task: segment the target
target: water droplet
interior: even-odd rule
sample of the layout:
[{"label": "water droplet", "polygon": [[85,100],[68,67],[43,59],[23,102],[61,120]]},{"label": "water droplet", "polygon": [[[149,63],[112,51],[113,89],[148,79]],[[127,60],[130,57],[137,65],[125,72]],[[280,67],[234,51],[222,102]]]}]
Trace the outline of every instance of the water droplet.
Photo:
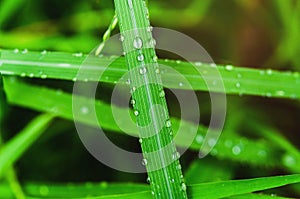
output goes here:
[{"label": "water droplet", "polygon": [[276,91],[276,95],[280,96],[284,96],[285,94],[285,92],[281,90],[277,90],[279,91]]},{"label": "water droplet", "polygon": [[153,192],[152,190],[151,193],[154,197],[155,193],[154,190]]},{"label": "water droplet", "polygon": [[29,75],[30,78],[33,78],[34,76],[33,72],[32,74],[31,72]]},{"label": "water droplet", "polygon": [[144,55],[143,54],[139,54],[137,57],[137,60],[141,62],[144,61]]},{"label": "water droplet", "polygon": [[231,65],[226,65],[225,68],[227,71],[231,71],[235,68]]},{"label": "water droplet", "polygon": [[139,111],[135,110],[134,113],[135,116],[138,116],[139,115]]},{"label": "water droplet", "polygon": [[42,55],[46,55],[47,53],[46,49],[45,51],[44,49],[41,53]]},{"label": "water droplet", "polygon": [[136,104],[136,101],[133,99],[131,99],[131,104],[134,105]]},{"label": "water droplet", "polygon": [[77,82],[77,78],[75,77],[71,80],[75,82],[76,80]]},{"label": "water droplet", "polygon": [[239,155],[241,152],[241,148],[240,147],[236,145],[236,147],[235,145],[232,149],[232,153],[235,155]]},{"label": "water droplet", "polygon": [[146,182],[150,184],[151,180],[151,178],[149,177],[147,177]]},{"label": "water droplet", "polygon": [[134,85],[131,89],[131,93],[135,92],[137,89]]},{"label": "water droplet", "polygon": [[288,167],[292,167],[296,165],[297,162],[296,161],[294,157],[288,154],[284,156],[282,162],[283,160],[283,164]]},{"label": "water droplet", "polygon": [[214,63],[211,63],[210,66],[215,68],[216,67],[218,66]]},{"label": "water droplet", "polygon": [[154,62],[157,62],[158,61],[158,57],[155,55],[156,56],[152,56],[154,57],[152,58]]},{"label": "water droplet", "polygon": [[182,62],[180,60],[176,60],[176,63],[179,64]]},{"label": "water droplet", "polygon": [[158,74],[160,73],[160,71],[158,67],[155,69],[155,73]]},{"label": "water droplet", "polygon": [[267,69],[266,73],[269,75],[272,75],[273,74],[273,70],[271,69]]},{"label": "water droplet", "polygon": [[143,75],[147,73],[147,69],[145,67],[141,67],[139,70],[139,72],[142,76]]},{"label": "water droplet", "polygon": [[89,111],[88,107],[84,106],[83,107],[82,106],[80,110],[82,114],[88,114],[89,112]]},{"label": "water droplet", "polygon": [[204,139],[202,135],[198,134],[195,139],[198,144],[201,144],[202,143]]},{"label": "water droplet", "polygon": [[182,191],[186,191],[187,188],[185,183],[182,183],[181,186]]},{"label": "water droplet", "polygon": [[208,144],[211,148],[212,147],[216,144],[216,140],[212,138],[208,140]]},{"label": "water droplet", "polygon": [[172,159],[175,160],[179,159],[180,156],[179,151],[178,153],[177,151],[172,154]]},{"label": "water droplet", "polygon": [[197,66],[201,66],[204,65],[200,62],[195,62],[195,65]]},{"label": "water droplet", "polygon": [[272,93],[268,92],[265,94],[267,98],[268,96],[269,98],[272,97]]},{"label": "water droplet", "polygon": [[22,52],[22,54],[24,54],[28,53],[28,49],[24,49]]},{"label": "water droplet", "polygon": [[22,77],[25,77],[26,75],[27,74],[23,72],[19,75]]},{"label": "water droplet", "polygon": [[242,78],[242,74],[238,73],[237,76],[238,78]]},{"label": "water droplet", "polygon": [[211,150],[211,154],[212,156],[216,156],[218,153],[217,149],[215,148]]},{"label": "water droplet", "polygon": [[74,53],[73,56],[78,57],[82,57],[83,55],[81,52],[79,53]]},{"label": "water droplet", "polygon": [[161,98],[165,97],[165,93],[163,89],[159,94],[159,95]]},{"label": "water droplet", "polygon": [[242,87],[240,86],[242,85],[238,82],[234,85],[238,88]]},{"label": "water droplet", "polygon": [[176,167],[177,170],[181,170],[181,168],[182,168],[180,164],[179,163]]},{"label": "water droplet", "polygon": [[19,53],[19,49],[14,49],[13,53],[14,52],[15,53]]},{"label": "water droplet", "polygon": [[42,79],[46,79],[47,77],[47,75],[46,74],[42,74],[41,77]]},{"label": "water droplet", "polygon": [[152,38],[151,40],[150,38],[149,44],[151,47],[155,47],[156,45],[156,40]]},{"label": "water droplet", "polygon": [[122,35],[120,35],[120,40],[122,43],[125,39],[126,38]]},{"label": "water droplet", "polygon": [[147,31],[150,32],[154,31],[153,30],[153,28],[154,27],[151,26],[147,27]]},{"label": "water droplet", "polygon": [[146,159],[144,159],[146,158],[142,159],[142,165],[146,166],[148,163]]},{"label": "water droplet", "polygon": [[143,139],[141,137],[139,140],[140,145],[141,144],[143,143]]},{"label": "water droplet", "polygon": [[183,85],[182,81],[181,83],[180,81],[179,86],[182,87]]},{"label": "water droplet", "polygon": [[167,128],[171,127],[171,125],[172,125],[170,120],[169,119],[165,121],[167,122],[165,124]]},{"label": "water droplet", "polygon": [[141,49],[143,45],[143,42],[141,38],[140,37],[136,37],[133,42],[133,45],[135,49]]}]

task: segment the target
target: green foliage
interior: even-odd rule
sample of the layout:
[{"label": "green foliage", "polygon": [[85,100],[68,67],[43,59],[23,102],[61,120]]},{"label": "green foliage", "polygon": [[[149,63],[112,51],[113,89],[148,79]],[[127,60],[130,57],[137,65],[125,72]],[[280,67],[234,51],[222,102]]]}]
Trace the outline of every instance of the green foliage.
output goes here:
[{"label": "green foliage", "polygon": [[[188,151],[180,158],[181,166],[185,177],[188,198],[200,198],[257,199],[300,197],[300,179],[299,124],[300,76],[299,72],[300,6],[299,1],[290,0],[240,1],[230,0],[221,4],[216,0],[188,1],[181,0],[149,1],[149,16],[153,25],[176,29],[189,35],[202,44],[219,64],[213,65],[199,62],[189,63],[172,54],[165,52],[157,51],[158,63],[169,66],[177,71],[188,80],[192,88],[180,83],[178,74],[160,67],[164,92],[170,112],[170,119],[177,147],[188,147]],[[40,1],[2,0],[0,4],[0,175],[0,198],[11,199],[80,198],[152,198],[151,191],[156,191],[153,182],[162,184],[163,180],[161,172],[149,173],[151,186],[146,183],[146,175],[132,175],[112,170],[92,160],[85,150],[74,132],[72,98],[78,102],[76,122],[93,129],[98,127],[98,121],[88,112],[81,111],[84,106],[95,107],[98,120],[108,137],[121,146],[130,148],[138,147],[139,130],[133,123],[121,129],[114,120],[111,109],[120,116],[120,122],[127,123],[128,117],[135,118],[135,110],[141,117],[147,103],[137,103],[148,96],[144,93],[146,86],[132,95],[136,103],[133,109],[110,103],[110,94],[117,81],[125,85],[120,96],[129,90],[126,79],[119,79],[127,72],[126,65],[132,68],[139,65],[135,58],[140,53],[144,54],[145,63],[151,62],[151,58],[155,55],[153,49],[136,50],[118,58],[114,56],[87,54],[97,45],[99,54],[110,36],[116,32],[115,28],[117,24],[113,2],[109,0],[93,1]],[[207,92],[221,92],[216,88],[209,90],[206,85],[205,79],[211,83],[219,83],[209,76],[214,66],[220,72],[227,96],[228,104],[227,119],[220,138],[208,157],[201,159],[197,157],[208,129],[207,125],[210,118],[210,100]],[[180,110],[176,100],[169,89],[175,89],[184,94],[194,92],[198,95],[201,112],[201,123],[197,124],[188,118],[194,113],[191,108],[189,117],[179,118]],[[76,80],[87,86],[95,82],[100,82],[95,99],[78,95],[72,95],[72,86]],[[127,1],[119,0],[116,6],[122,32],[133,27],[128,12]],[[148,27],[150,22],[142,16],[141,9],[136,9],[136,3],[143,7],[142,1],[131,0],[134,4],[133,8],[139,27]],[[158,141],[171,142],[161,137],[157,137],[153,140],[142,140],[142,151],[156,150]],[[199,128],[191,146],[188,142],[190,128]],[[154,92],[153,99],[160,99],[157,95],[163,88],[153,86],[150,93]],[[77,75],[81,65],[90,66],[84,72],[83,78]],[[147,67],[146,77],[153,78],[156,72]],[[147,124],[149,117],[145,114],[138,124]],[[181,172],[173,173],[173,168],[165,171],[171,175],[180,176]],[[155,117],[155,122],[166,121],[169,116],[165,118]],[[171,191],[182,191],[178,183]],[[135,79],[141,77],[138,70],[134,74]],[[199,75],[195,68],[203,72],[203,76]],[[160,102],[165,108],[166,104],[163,98]],[[184,133],[178,134],[179,125]],[[101,78],[98,77],[99,72],[104,72]],[[150,35],[141,35],[141,40]],[[110,66],[104,71],[105,66],[111,62]],[[126,41],[133,42],[133,36]],[[168,189],[164,188],[162,193],[167,193]]]}]

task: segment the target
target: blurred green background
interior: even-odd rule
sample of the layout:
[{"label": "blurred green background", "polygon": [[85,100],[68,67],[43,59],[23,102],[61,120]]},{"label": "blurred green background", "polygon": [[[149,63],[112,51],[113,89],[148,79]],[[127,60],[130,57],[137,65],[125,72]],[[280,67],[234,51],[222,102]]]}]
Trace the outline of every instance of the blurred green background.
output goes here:
[{"label": "blurred green background", "polygon": [[[150,19],[153,26],[169,28],[183,32],[198,41],[209,53],[216,63],[258,68],[270,68],[283,71],[300,71],[300,0],[229,0],[225,1],[215,0],[168,0],[164,1],[152,0],[149,4]],[[67,0],[0,0],[0,49],[25,49],[37,51],[47,50],[52,51],[77,52],[88,53],[101,42],[102,36],[109,24],[114,14],[113,0],[79,0],[75,1]],[[77,182],[92,181],[124,181],[145,182],[146,174],[129,174],[113,170],[96,161],[84,148],[79,139],[72,122],[56,119],[55,123],[46,132],[17,163],[16,168],[21,181]],[[235,133],[250,137],[260,137],[244,123],[258,122],[276,129],[289,139],[294,144],[300,148],[300,128],[298,124],[300,113],[299,102],[294,100],[269,99],[260,97],[238,96],[228,96],[228,116],[225,128],[229,129]],[[209,156],[206,161],[213,161],[213,164],[221,165],[226,170],[230,170],[232,179],[246,178],[280,174],[288,174],[285,170],[253,167],[228,160],[219,160]],[[3,128],[5,132],[4,139],[9,139],[38,113],[18,107],[10,107],[10,111]],[[107,135],[119,145],[123,147],[134,146],[133,151],[140,151],[137,139],[108,132]],[[202,121],[204,125],[208,123],[210,115],[208,93],[198,92],[200,101]],[[51,80],[43,81],[32,79],[31,82],[49,85],[53,87],[60,87],[69,92],[72,88],[72,82]],[[177,102],[173,95],[167,91],[167,98],[172,115],[178,115],[179,111]],[[188,151],[182,158],[183,169],[186,170],[192,161],[197,158],[197,153]],[[111,85],[104,85],[105,99],[110,100]],[[164,53],[162,58],[169,58],[173,56]]]}]

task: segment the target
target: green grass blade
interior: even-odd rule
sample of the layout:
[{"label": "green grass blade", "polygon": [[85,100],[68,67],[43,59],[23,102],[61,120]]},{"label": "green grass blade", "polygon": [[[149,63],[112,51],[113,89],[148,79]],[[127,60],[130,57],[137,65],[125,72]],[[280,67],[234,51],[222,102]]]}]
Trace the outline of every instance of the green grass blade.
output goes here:
[{"label": "green grass blade", "polygon": [[[247,68],[217,65],[224,83],[226,93],[239,95],[243,94],[277,98],[283,98],[300,99],[300,73],[282,72],[271,70],[260,70]],[[40,78],[50,78],[68,80],[72,80],[77,77],[77,73],[81,65],[87,56],[85,55],[65,53],[53,52],[28,52],[24,53],[20,52],[16,53],[10,50],[1,50],[2,55],[0,59],[1,64],[0,69],[0,73],[8,75],[13,75]],[[176,63],[176,61],[171,61],[159,60],[160,64],[170,66],[176,70],[188,80],[194,90],[199,90],[206,91],[208,90],[203,79],[191,64],[184,62]],[[113,58],[107,57],[94,57],[90,56],[87,64],[89,67],[85,71],[84,77],[89,77],[89,81],[99,81],[98,72],[104,70],[104,66],[111,62]],[[112,66],[108,68],[102,76],[100,81],[105,82],[113,83],[118,80],[126,73],[125,62],[125,58],[119,58],[113,62]],[[186,89],[191,89],[185,85],[181,86],[177,83],[178,76],[171,71],[167,71],[161,75],[165,86],[169,88]],[[202,71],[206,71],[208,75],[211,69],[210,65],[199,63],[194,64]],[[214,78],[205,77],[210,81],[214,81]],[[210,90],[214,92],[219,90]],[[120,80],[122,81],[126,82],[126,80]]]},{"label": "green grass blade", "polygon": [[195,198],[201,198],[214,199],[243,194],[258,191],[269,189],[277,187],[284,186],[290,184],[300,183],[300,174],[293,175],[282,176],[268,177],[258,178],[252,179],[240,180],[236,180],[221,182],[215,182],[196,185],[190,185],[190,194]]},{"label": "green grass blade", "polygon": [[290,198],[282,197],[274,195],[258,194],[242,194],[244,195],[240,195],[223,198],[226,199],[292,199]]},{"label": "green grass blade", "polygon": [[[111,198],[122,198],[122,196],[129,198],[129,196],[137,196],[143,198],[151,198],[149,187],[145,184],[135,184],[113,183],[95,183],[73,184],[65,185],[67,184],[47,184],[25,183],[24,188],[26,194],[32,198],[85,198],[88,194],[90,199]],[[231,198],[246,198],[247,196],[250,198],[262,198],[269,199],[271,196],[257,194],[250,194],[250,193],[279,187],[296,183],[300,183],[300,174],[258,178],[226,181],[207,183],[188,185],[189,190],[188,194],[189,198],[198,199],[206,198],[204,199]],[[5,190],[6,185],[0,184],[0,190]],[[8,196],[10,192],[6,190],[3,193]],[[272,196],[274,198],[282,198]]]},{"label": "green grass blade", "polygon": [[53,114],[44,114],[39,116],[29,123],[22,131],[3,146],[0,151],[0,178],[1,176],[2,178],[5,173],[7,168],[8,168],[22,155],[45,130],[53,118]]},{"label": "green grass blade", "polygon": [[[92,107],[95,99],[90,99],[66,93],[59,90],[50,89],[45,87],[35,86],[23,83],[14,78],[6,77],[4,83],[7,94],[8,102],[13,104],[43,112],[53,113],[60,117],[73,121],[72,104],[72,97],[76,99],[83,106]],[[276,167],[281,166],[280,156],[284,155],[277,146],[269,143],[264,140],[253,140],[234,135],[226,129],[222,134],[215,148],[212,152],[212,154],[220,158],[224,158],[239,162],[245,163],[258,166],[263,166]],[[176,134],[180,124],[183,132],[177,136],[175,143],[179,146],[188,147],[192,150],[199,151],[203,142],[204,137],[208,129],[200,124],[198,131],[193,143],[189,147],[189,142],[190,136],[189,132],[191,127],[195,128],[195,124],[183,120],[181,121],[176,118],[171,118],[174,130]],[[122,132],[115,122],[111,111],[112,105],[115,110],[117,115],[124,115],[128,114],[128,109],[117,107],[114,105],[107,104],[99,100],[96,100],[95,105],[97,118],[101,118],[101,127],[104,129],[116,132]],[[77,121],[96,127],[98,126],[98,121],[95,121],[91,115],[84,113],[76,117]],[[138,137],[138,128],[134,125],[129,125],[125,117],[121,122],[127,124],[123,130],[128,134]],[[78,106],[78,112],[82,107]],[[105,112],[105,117],[101,114]],[[21,92],[25,90],[28,92]]]},{"label": "green grass blade", "polygon": [[[127,65],[130,75],[132,95],[134,111],[139,129],[140,142],[144,158],[143,163],[146,167],[150,184],[154,198],[175,198],[179,199],[183,198],[187,198],[186,191],[186,186],[183,177],[179,160],[179,156],[173,141],[173,134],[166,101],[163,88],[161,84],[161,76],[157,73],[158,67],[157,60],[153,59],[157,55],[153,46],[144,47],[153,39],[150,26],[148,10],[145,1],[141,0],[114,0],[121,33],[124,38],[123,44],[123,48]],[[159,109],[154,108],[159,107]]]}]

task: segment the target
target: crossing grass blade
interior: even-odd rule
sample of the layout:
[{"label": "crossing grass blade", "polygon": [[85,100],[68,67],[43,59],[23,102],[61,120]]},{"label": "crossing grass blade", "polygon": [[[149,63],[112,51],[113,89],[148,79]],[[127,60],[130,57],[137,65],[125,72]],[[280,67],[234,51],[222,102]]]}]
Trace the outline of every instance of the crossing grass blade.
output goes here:
[{"label": "crossing grass blade", "polygon": [[[112,83],[120,81],[126,83],[126,80],[120,78],[128,71],[124,67],[125,63],[125,59],[121,57],[117,59],[106,69],[103,67],[109,65],[115,57],[98,57],[90,55],[86,61],[87,55],[56,52],[30,52],[22,53],[22,51],[5,50],[1,50],[0,64],[0,73],[7,75],[40,78],[47,78],[67,80],[72,80],[77,77],[77,73],[83,61],[86,67],[83,77],[89,77],[88,81],[98,81]],[[221,75],[224,84],[225,90],[227,94],[242,95],[252,95],[275,98],[300,99],[300,74],[297,72],[281,71],[277,71],[269,69],[265,70],[252,69],[248,68],[217,65],[218,69]],[[205,78],[209,81],[214,81],[214,77],[209,77],[209,72],[212,66],[204,63],[194,63],[194,65],[186,62],[182,62],[159,60],[159,64],[167,65],[175,69],[189,81],[191,87],[184,85],[180,85],[178,81],[178,75],[171,71],[166,71],[161,74],[164,86],[168,88],[185,89],[191,89],[204,91],[208,91],[206,83],[194,67],[208,74]],[[99,71],[104,72],[100,80],[98,76]],[[220,90],[209,90],[217,92]],[[78,80],[85,80],[78,77]]]},{"label": "crossing grass blade", "polygon": [[[47,184],[25,183],[23,188],[27,196],[26,198],[63,198],[82,199],[89,195],[89,198],[94,199],[128,198],[151,198],[149,187],[145,184],[108,183],[103,182],[101,183],[88,183],[67,185],[63,184]],[[235,180],[215,182],[188,185],[189,190],[188,195],[191,198],[196,199],[200,199],[204,198],[208,199],[227,198],[237,199],[241,198],[259,198],[266,199],[270,198],[281,199],[282,197],[273,196],[265,194],[266,195],[258,194],[251,194],[251,193],[293,184],[300,183],[300,177],[299,173],[294,175],[278,176],[239,180]],[[0,188],[6,196],[11,196],[11,192],[6,189],[8,185],[0,184]]]},{"label": "crossing grass blade", "polygon": [[0,178],[2,178],[6,171],[15,161],[19,159],[22,154],[29,148],[44,131],[47,127],[53,118],[53,114],[46,113],[37,117],[33,120],[19,133],[13,138],[10,140],[1,148],[0,153]]},{"label": "crossing grass blade", "polygon": [[[42,112],[46,112],[55,114],[59,117],[73,121],[72,102],[72,97],[79,101],[81,105],[89,107],[93,105],[95,99],[86,98],[81,96],[72,95],[62,91],[39,86],[32,85],[24,83],[13,77],[4,77],[5,88],[7,91],[8,102],[12,104],[36,110]],[[264,140],[252,140],[242,136],[234,135],[229,131],[225,129],[211,154],[221,159],[225,158],[237,162],[245,163],[256,166],[282,167],[281,157],[285,155],[281,149],[271,143]],[[128,114],[128,109],[114,106],[96,99],[95,103],[96,113],[98,118],[101,118],[101,127],[104,129],[123,134],[123,131],[132,136],[138,137],[138,130],[134,123],[130,123],[126,118]],[[207,128],[202,125],[199,126],[197,134],[194,139],[193,143],[189,146],[189,141],[190,137],[189,130],[196,124],[175,118],[171,118],[174,130],[174,134],[178,134],[179,125],[181,125],[182,131],[185,132],[177,136],[174,142],[179,146],[188,147],[192,150],[199,151],[207,131]],[[98,126],[98,121],[95,121],[91,115],[84,113],[76,117],[77,121],[86,124],[96,127]],[[126,127],[121,130],[114,120],[111,110],[113,106],[115,113],[124,117],[120,117],[121,123],[126,123]],[[75,111],[80,112],[81,106],[79,105]],[[133,112],[131,111],[131,115],[133,118]],[[21,92],[25,90],[29,92]]]}]

